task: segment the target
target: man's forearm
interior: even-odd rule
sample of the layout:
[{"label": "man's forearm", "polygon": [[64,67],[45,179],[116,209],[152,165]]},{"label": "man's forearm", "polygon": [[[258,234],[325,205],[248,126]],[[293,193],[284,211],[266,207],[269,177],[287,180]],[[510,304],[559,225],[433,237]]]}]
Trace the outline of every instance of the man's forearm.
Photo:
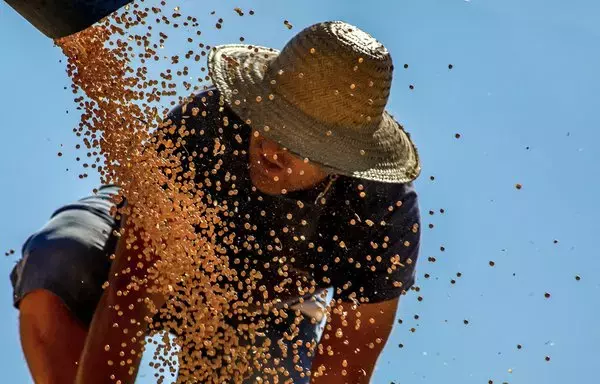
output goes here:
[{"label": "man's forearm", "polygon": [[151,299],[158,308],[165,302],[162,296],[148,294],[148,268],[153,265],[154,259],[143,253],[146,247],[139,234],[131,238],[132,229],[128,227],[119,243],[114,261],[109,274],[109,283],[98,305],[91,324],[81,358],[76,380],[76,384],[92,384],[117,383],[126,384],[134,382],[142,354],[142,344],[147,331],[148,320],[153,316],[145,300]]},{"label": "man's forearm", "polygon": [[144,313],[136,313],[137,317],[132,316],[132,311],[127,310],[130,305],[139,306],[146,306],[137,302],[140,297],[139,293],[125,296],[119,296],[114,288],[107,288],[104,293],[99,304],[90,328],[80,363],[76,380],[76,384],[100,384],[109,383],[113,384],[119,380],[123,384],[134,383],[142,353],[141,348],[147,325],[143,319]]},{"label": "man's forearm", "polygon": [[343,342],[337,349],[328,342],[331,340],[336,340],[333,331],[326,327],[319,350],[315,351],[316,355],[313,361],[311,369],[312,375],[311,384],[369,384],[374,367],[374,359],[365,359],[362,361],[352,354],[351,349],[345,348],[341,348],[341,345],[348,347]]},{"label": "man's forearm", "polygon": [[[392,329],[399,298],[382,302],[357,306],[350,303],[338,303],[332,310],[330,321],[326,326],[312,365],[312,384],[368,384],[375,369],[376,363]],[[319,372],[321,366],[325,368],[323,372]]]},{"label": "man's forearm", "polygon": [[[341,363],[338,367],[324,364],[318,361],[318,356],[313,363],[312,370],[312,377],[311,384],[367,384],[370,382],[372,371],[372,367],[343,367]],[[321,366],[325,368],[319,372],[319,367]]]}]

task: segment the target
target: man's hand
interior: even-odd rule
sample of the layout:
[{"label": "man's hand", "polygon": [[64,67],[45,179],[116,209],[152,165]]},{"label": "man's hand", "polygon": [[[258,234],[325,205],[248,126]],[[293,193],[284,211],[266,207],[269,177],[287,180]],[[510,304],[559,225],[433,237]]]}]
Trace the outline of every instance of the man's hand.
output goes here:
[{"label": "man's hand", "polygon": [[356,384],[369,383],[376,362],[387,340],[393,326],[399,298],[374,304],[365,304],[357,305],[345,303],[332,308],[331,320],[324,333],[319,346],[318,351],[312,366],[312,384]]}]

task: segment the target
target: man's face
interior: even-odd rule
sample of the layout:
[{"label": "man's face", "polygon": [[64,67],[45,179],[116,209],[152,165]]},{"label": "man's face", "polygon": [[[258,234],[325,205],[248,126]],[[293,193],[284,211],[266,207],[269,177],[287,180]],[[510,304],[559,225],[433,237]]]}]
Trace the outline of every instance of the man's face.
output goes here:
[{"label": "man's face", "polygon": [[253,129],[251,137],[249,149],[250,169],[250,176],[253,183],[261,192],[271,195],[281,194],[283,189],[289,192],[305,189],[308,189],[316,185],[327,177],[327,173],[317,165],[307,161],[291,153],[277,143],[266,138],[257,131]]}]

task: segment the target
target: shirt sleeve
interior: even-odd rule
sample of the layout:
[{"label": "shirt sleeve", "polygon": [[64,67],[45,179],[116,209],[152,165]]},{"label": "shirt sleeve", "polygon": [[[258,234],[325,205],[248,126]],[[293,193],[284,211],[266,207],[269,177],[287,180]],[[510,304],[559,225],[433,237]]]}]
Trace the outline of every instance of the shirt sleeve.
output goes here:
[{"label": "shirt sleeve", "polygon": [[366,302],[373,303],[393,299],[400,296],[411,288],[415,281],[415,269],[420,247],[420,214],[417,195],[412,184],[396,185],[390,184],[363,186],[362,190],[356,190],[359,201],[355,204],[349,204],[350,210],[343,217],[349,223],[341,223],[345,231],[337,237],[334,256],[334,272],[332,282],[335,289],[334,298],[349,302]]}]

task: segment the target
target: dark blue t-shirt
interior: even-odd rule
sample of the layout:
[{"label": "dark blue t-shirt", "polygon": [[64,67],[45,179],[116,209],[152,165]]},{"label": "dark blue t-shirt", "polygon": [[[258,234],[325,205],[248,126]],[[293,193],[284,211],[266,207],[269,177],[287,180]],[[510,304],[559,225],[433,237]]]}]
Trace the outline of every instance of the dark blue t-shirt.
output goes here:
[{"label": "dark blue t-shirt", "polygon": [[252,128],[242,121],[223,103],[217,90],[210,90],[195,96],[192,101],[171,111],[166,122],[155,134],[158,139],[171,139],[181,160],[181,167],[177,170],[178,184],[192,176],[195,187],[203,191],[204,204],[227,204],[223,238],[234,233],[234,240],[228,237],[229,262],[243,277],[252,270],[259,271],[263,277],[261,283],[271,294],[283,300],[307,295],[315,288],[335,287],[334,297],[344,301],[377,302],[398,297],[414,284],[420,237],[420,214],[416,192],[412,184],[397,184],[383,183],[342,176],[331,182],[328,178],[312,189],[275,196],[264,194],[252,185],[249,174],[248,148]]}]

